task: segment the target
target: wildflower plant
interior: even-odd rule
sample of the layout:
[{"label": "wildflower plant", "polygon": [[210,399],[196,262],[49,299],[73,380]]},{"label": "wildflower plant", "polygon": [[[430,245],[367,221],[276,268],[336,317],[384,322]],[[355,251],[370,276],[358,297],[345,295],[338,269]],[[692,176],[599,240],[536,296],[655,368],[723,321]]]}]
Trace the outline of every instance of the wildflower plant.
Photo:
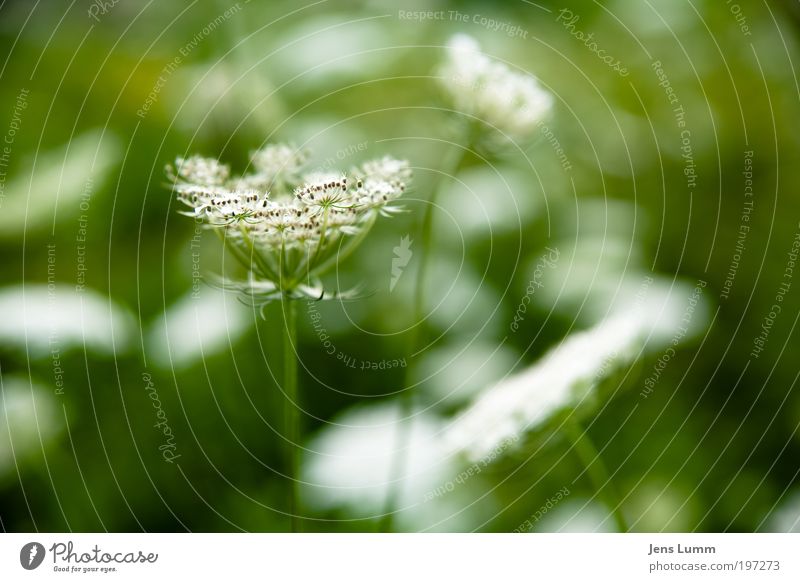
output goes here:
[{"label": "wildflower plant", "polygon": [[[431,255],[434,215],[438,193],[442,188],[444,181],[458,173],[466,154],[474,148],[489,153],[497,153],[511,146],[531,140],[540,121],[550,113],[553,103],[553,96],[541,87],[535,77],[513,71],[506,65],[483,54],[477,41],[465,34],[456,34],[447,44],[444,60],[435,75],[456,118],[454,144],[441,164],[440,181],[433,189],[424,212],[420,234],[421,252],[416,277],[412,312],[413,316],[409,353],[417,353],[424,342],[424,292],[428,261]],[[389,479],[396,487],[387,494],[384,516],[384,530],[391,527],[392,513],[402,495],[397,489],[402,480],[405,462],[402,456],[411,432],[410,426],[400,425],[395,461]],[[403,394],[403,417],[410,418],[414,407],[412,391],[407,387]],[[410,385],[411,369],[410,365],[406,370],[406,386]]]},{"label": "wildflower plant", "polygon": [[220,237],[226,247],[248,272],[246,280],[222,280],[223,288],[237,292],[262,309],[270,301],[281,301],[283,320],[284,389],[287,401],[285,415],[291,485],[289,507],[293,531],[300,529],[297,509],[300,433],[298,409],[295,300],[305,298],[319,300],[354,296],[354,292],[327,292],[322,285],[321,276],[354,251],[364,239],[379,216],[390,216],[402,209],[395,204],[412,177],[408,162],[386,156],[363,164],[347,172],[307,171],[308,153],[291,145],[273,144],[251,153],[251,172],[233,177],[229,167],[215,159],[198,156],[177,159],[166,170],[176,197],[187,208],[181,212],[201,222]]},{"label": "wildflower plant", "polygon": [[590,329],[572,333],[532,366],[502,379],[482,392],[468,407],[457,415],[443,432],[448,449],[472,462],[494,458],[493,452],[505,448],[504,443],[527,443],[526,436],[545,430],[558,431],[568,441],[600,497],[604,499],[610,509],[618,531],[628,531],[628,525],[621,508],[622,503],[600,453],[578,420],[581,415],[599,405],[600,387],[611,378],[630,369],[645,350],[661,348],[670,341],[667,334],[659,333],[659,327],[674,320],[662,313],[674,314],[677,300],[669,295],[641,305],[636,301],[624,308],[618,308]]},{"label": "wildflower plant", "polygon": [[483,54],[477,41],[465,34],[458,34],[451,38],[446,47],[446,57],[439,69],[437,76],[447,99],[456,111],[473,120],[472,124],[477,134],[474,145],[486,149],[507,146],[512,143],[524,142],[533,136],[541,120],[549,114],[553,105],[553,95],[541,87],[537,79],[530,75],[514,71],[505,64]]},{"label": "wildflower plant", "polygon": [[201,221],[220,235],[228,249],[250,272],[250,279],[244,282],[225,282],[226,286],[238,290],[260,304],[283,297],[324,299],[336,297],[336,293],[325,293],[319,277],[353,251],[367,234],[379,215],[389,216],[401,209],[393,203],[402,195],[411,176],[408,163],[388,156],[368,162],[350,172],[306,172],[307,152],[288,145],[268,145],[251,154],[252,172],[239,176],[231,176],[230,168],[214,159],[199,157],[179,158],[166,170],[178,199],[189,208],[182,213]]},{"label": "wildflower plant", "polygon": [[471,405],[454,419],[446,431],[445,438],[455,451],[461,452],[472,462],[486,457],[504,442],[515,441],[527,432],[532,432],[551,419],[558,419],[557,412],[572,410],[592,399],[599,384],[614,373],[632,364],[641,353],[652,328],[652,321],[639,309],[610,316],[589,330],[572,333],[534,365],[514,375],[505,378],[481,393]]}]

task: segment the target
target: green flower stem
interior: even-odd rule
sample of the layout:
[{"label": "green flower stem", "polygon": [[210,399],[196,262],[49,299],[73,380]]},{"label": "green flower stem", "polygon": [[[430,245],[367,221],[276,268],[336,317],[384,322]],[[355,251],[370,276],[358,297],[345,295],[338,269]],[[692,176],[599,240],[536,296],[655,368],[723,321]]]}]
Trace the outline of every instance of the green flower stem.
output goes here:
[{"label": "green flower stem", "polygon": [[[275,269],[271,266],[263,255],[258,251],[252,238],[242,226],[241,231],[244,240],[250,252],[251,262],[254,260],[257,265],[263,270],[266,276],[275,279],[276,277]],[[249,264],[248,262],[243,264]]]},{"label": "green flower stem", "polygon": [[252,266],[255,262],[258,271],[259,268],[268,278],[277,279],[275,271],[266,261],[263,255],[261,255],[255,247],[251,237],[242,229],[243,240],[250,254],[246,253],[236,245],[226,231],[215,229],[215,231],[223,243],[224,248],[228,249],[240,263],[253,272]]},{"label": "green flower stem", "polygon": [[291,532],[300,532],[300,518],[298,512],[298,506],[299,474],[301,438],[298,392],[297,372],[298,368],[296,338],[296,306],[294,301],[285,294],[282,294],[281,307],[283,319],[283,384],[285,399],[285,415],[286,437],[289,465],[290,490],[289,499],[289,512],[291,516]]},{"label": "green flower stem", "polygon": [[323,213],[323,220],[320,238],[313,252],[309,252],[307,257],[299,264],[292,274],[294,278],[298,277],[304,271],[309,272],[318,259],[326,239],[326,234],[329,216],[329,207],[325,206]]},{"label": "green flower stem", "polygon": [[361,243],[370,231],[376,220],[378,213],[374,211],[365,224],[360,228],[358,233],[349,240],[335,249],[333,254],[323,261],[316,270],[317,274],[321,275],[328,271],[333,266],[343,262]]},{"label": "green flower stem", "polygon": [[414,404],[414,392],[410,386],[414,368],[413,359],[425,340],[424,328],[425,304],[425,284],[432,247],[434,214],[437,200],[445,182],[458,172],[465,154],[470,148],[470,139],[462,146],[451,146],[443,163],[441,172],[424,211],[420,235],[420,244],[417,248],[419,259],[416,277],[412,311],[412,324],[409,340],[411,360],[405,371],[404,389],[400,397],[401,410],[396,431],[386,498],[382,517],[379,526],[381,531],[387,532],[393,529],[394,513],[402,493],[402,479],[405,474],[410,445]]},{"label": "green flower stem", "polygon": [[621,509],[621,502],[612,482],[607,469],[597,449],[591,440],[588,434],[578,422],[569,418],[564,425],[564,432],[572,443],[576,453],[584,466],[592,483],[598,494],[602,494],[606,503],[612,511],[615,523],[620,532],[627,532],[629,528]]}]

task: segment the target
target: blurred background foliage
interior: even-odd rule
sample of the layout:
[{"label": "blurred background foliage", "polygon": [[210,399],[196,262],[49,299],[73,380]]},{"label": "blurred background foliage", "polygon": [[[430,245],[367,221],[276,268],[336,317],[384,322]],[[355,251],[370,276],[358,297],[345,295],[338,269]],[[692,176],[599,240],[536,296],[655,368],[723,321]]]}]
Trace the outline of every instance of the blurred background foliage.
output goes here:
[{"label": "blurred background foliage", "polygon": [[[796,386],[798,289],[791,287],[759,358],[749,355],[780,286],[798,224],[798,160],[797,2],[739,1],[750,35],[745,35],[729,3],[707,0],[524,2],[367,1],[277,2],[149,2],[120,0],[91,19],[92,3],[4,2],[0,10],[0,133],[18,124],[4,167],[1,227],[0,366],[4,414],[0,419],[0,519],[5,530],[287,530],[282,457],[279,318],[274,305],[259,313],[197,280],[197,274],[238,273],[215,239],[175,213],[162,169],[177,156],[195,152],[246,166],[248,152],[270,141],[287,141],[312,149],[312,166],[344,168],[385,153],[408,158],[416,172],[405,215],[378,223],[367,243],[331,280],[342,289],[363,281],[373,294],[360,302],[317,304],[336,355],[329,355],[307,313],[300,312],[301,381],[309,448],[336,457],[337,446],[391,446],[390,432],[405,368],[360,370],[360,362],[408,361],[407,342],[415,259],[390,293],[391,260],[402,236],[416,237],[422,210],[441,169],[453,115],[432,77],[447,39],[458,31],[476,36],[486,52],[536,76],[556,95],[555,113],[547,125],[571,164],[566,171],[545,132],[529,148],[513,150],[489,165],[472,155],[441,197],[428,292],[430,344],[413,368],[426,418],[417,424],[422,455],[443,421],[490,384],[532,363],[571,332],[589,327],[649,274],[684,303],[698,279],[706,282],[700,329],[682,343],[648,399],[639,393],[659,354],[644,355],[628,372],[606,380],[608,394],[582,421],[603,456],[633,530],[784,530],[796,524],[800,402]],[[441,464],[405,502],[399,529],[511,531],[566,485],[571,493],[534,526],[534,530],[609,530],[608,508],[559,433],[544,431],[545,447],[526,442],[447,495],[426,503],[422,494],[459,474]],[[373,531],[382,493],[381,464],[329,462],[328,471],[370,484],[366,490],[308,492],[306,530]],[[685,111],[698,178],[695,190],[688,191],[676,118],[652,65],[659,60]],[[721,297],[742,222],[745,151],[753,152],[754,207],[740,265],[728,298]],[[561,255],[516,333],[508,330],[538,259],[549,245]],[[629,76],[617,75],[556,19],[563,6],[581,17],[576,25],[626,65]],[[150,381],[174,436],[176,462],[164,462]],[[399,16],[398,10],[456,10],[469,18],[420,22]],[[508,35],[472,21],[475,14],[520,27],[526,34]],[[372,428],[347,436],[334,429],[361,423]]]}]

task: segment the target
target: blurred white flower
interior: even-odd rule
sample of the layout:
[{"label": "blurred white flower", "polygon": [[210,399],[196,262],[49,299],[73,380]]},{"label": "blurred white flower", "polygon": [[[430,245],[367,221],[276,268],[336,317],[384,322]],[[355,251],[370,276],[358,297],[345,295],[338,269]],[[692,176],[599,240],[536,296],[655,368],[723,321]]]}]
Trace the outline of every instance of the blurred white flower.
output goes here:
[{"label": "blurred white flower", "polygon": [[14,468],[23,460],[39,451],[63,426],[63,418],[51,391],[18,377],[3,376],[0,380],[0,441],[0,474]]},{"label": "blurred white flower", "polygon": [[703,19],[708,17],[707,11],[712,7],[698,6],[699,18],[697,13],[691,11],[681,10],[679,5],[670,0],[650,0],[645,3],[630,3],[625,0],[614,0],[608,7],[609,11],[625,9],[630,28],[637,36],[642,35],[650,40],[654,37],[659,36],[674,38],[687,35],[692,28],[699,28]]},{"label": "blurred white flower", "polygon": [[[509,67],[482,54],[479,44],[471,37],[464,34],[457,34],[448,42],[446,59],[438,73],[440,83],[456,109],[494,128],[493,137],[501,142],[523,140],[529,137],[536,131],[538,124],[552,109],[553,96],[541,87],[533,76],[512,71]],[[502,137],[495,137],[498,131]]]},{"label": "blurred white flower", "polygon": [[534,525],[533,531],[540,532],[565,533],[613,533],[617,531],[614,519],[608,509],[603,505],[595,501],[589,501],[581,499],[572,499],[563,502],[545,515],[538,524]]},{"label": "blurred white flower", "polygon": [[[431,259],[429,273],[424,282],[425,288],[426,311],[429,315],[429,324],[452,333],[488,333],[502,324],[500,318],[496,316],[502,299],[496,289],[471,266],[468,262],[439,254],[435,254]],[[408,292],[414,291],[409,285]]]},{"label": "blurred white flower", "polygon": [[278,192],[290,193],[292,186],[302,182],[302,174],[309,157],[309,152],[288,144],[274,144],[255,151],[251,155],[251,160],[255,173],[249,177],[245,177],[245,180],[255,180],[248,185],[250,187],[273,192],[273,195]]},{"label": "blurred white flower", "polygon": [[36,165],[14,177],[5,189],[5,197],[0,198],[2,209],[0,213],[0,237],[13,237],[30,236],[37,231],[51,228],[56,220],[74,216],[77,212],[86,213],[99,187],[119,158],[121,149],[117,138],[107,130],[94,129],[74,137],[69,143],[38,155]]},{"label": "blurred white flower", "polygon": [[173,78],[163,88],[168,111],[178,125],[194,133],[249,131],[255,136],[268,134],[288,117],[280,96],[267,76],[269,67],[250,59],[240,51],[236,54],[237,59],[218,60],[191,65],[183,65],[175,71]]},{"label": "blurred white flower", "polygon": [[797,492],[787,497],[781,504],[770,516],[763,531],[778,533],[800,533],[800,492]]},{"label": "blurred white flower", "polygon": [[450,405],[457,404],[464,404],[483,388],[495,382],[506,374],[518,360],[518,355],[505,344],[497,345],[481,339],[471,338],[468,344],[456,343],[430,349],[425,351],[419,364],[412,369],[415,382],[420,382],[419,392],[426,400]]},{"label": "blurred white flower", "polygon": [[0,343],[18,346],[34,356],[41,356],[75,347],[109,355],[126,349],[133,326],[133,318],[129,312],[116,304],[109,298],[87,289],[80,291],[69,285],[33,285],[27,284],[0,289]]},{"label": "blurred white flower", "polygon": [[504,233],[519,232],[522,225],[532,220],[542,203],[544,197],[535,192],[537,185],[530,178],[530,174],[501,165],[483,166],[463,170],[458,173],[458,179],[448,182],[441,193],[440,203],[447,215],[437,223],[437,229],[447,232],[447,236],[441,236],[443,242],[461,251],[462,237],[484,237]]},{"label": "blurred white flower", "polygon": [[459,415],[447,429],[445,438],[455,450],[463,452],[474,462],[489,456],[493,451],[503,448],[503,443],[518,439],[523,434],[534,429],[556,412],[579,404],[590,395],[593,388],[599,381],[620,367],[633,361],[643,346],[648,328],[648,321],[638,309],[628,313],[615,316],[584,332],[573,333],[535,365],[498,383],[484,392],[466,411]]},{"label": "blurred white flower", "polygon": [[667,484],[658,482],[655,477],[653,482],[645,482],[640,484],[625,501],[626,512],[630,517],[630,528],[636,531],[647,532],[658,531],[663,533],[670,532],[681,532],[690,531],[702,515],[697,497],[692,495],[690,490],[681,490],[680,486],[674,482]]},{"label": "blurred white flower", "polygon": [[213,355],[231,347],[255,320],[252,310],[232,296],[214,288],[205,286],[188,294],[171,306],[152,323],[147,335],[148,354],[159,365],[166,368],[189,366],[198,360]]},{"label": "blurred white flower", "polygon": [[357,12],[335,16],[324,14],[317,16],[310,15],[299,20],[298,25],[281,27],[281,33],[269,33],[271,46],[275,49],[269,60],[269,73],[277,85],[285,84],[285,90],[296,92],[307,91],[334,83],[338,86],[344,86],[352,80],[372,79],[384,71],[392,71],[393,64],[406,53],[401,50],[385,50],[389,47],[397,47],[403,44],[400,34],[402,28],[384,25],[380,18],[363,18],[365,8],[361,5],[352,5]]},{"label": "blurred white flower", "polygon": [[[393,403],[383,403],[378,405],[358,407],[345,412],[319,433],[308,445],[303,470],[304,494],[308,505],[316,511],[344,510],[348,516],[366,518],[380,516],[388,493],[397,439],[396,423],[401,419],[400,405]],[[427,413],[417,413],[413,418],[407,451],[407,469],[404,473],[396,523],[404,529],[417,530],[430,526],[433,512],[444,518],[455,512],[454,507],[425,501],[425,494],[456,476],[460,470],[445,457],[439,433],[442,425],[441,420]],[[454,522],[450,521],[447,528],[458,528]]]}]

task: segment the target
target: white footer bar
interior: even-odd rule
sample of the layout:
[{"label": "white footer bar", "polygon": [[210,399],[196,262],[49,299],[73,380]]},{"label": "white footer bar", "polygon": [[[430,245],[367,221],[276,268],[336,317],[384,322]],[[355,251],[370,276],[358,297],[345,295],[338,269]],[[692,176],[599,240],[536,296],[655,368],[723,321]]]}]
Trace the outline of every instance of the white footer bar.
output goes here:
[{"label": "white footer bar", "polygon": [[0,537],[0,580],[128,580],[209,579],[223,577],[231,582],[240,580],[345,581],[349,582],[454,580],[462,581],[595,579],[620,581],[665,580],[800,580],[800,534],[409,534],[399,535],[351,534],[5,534]]}]

